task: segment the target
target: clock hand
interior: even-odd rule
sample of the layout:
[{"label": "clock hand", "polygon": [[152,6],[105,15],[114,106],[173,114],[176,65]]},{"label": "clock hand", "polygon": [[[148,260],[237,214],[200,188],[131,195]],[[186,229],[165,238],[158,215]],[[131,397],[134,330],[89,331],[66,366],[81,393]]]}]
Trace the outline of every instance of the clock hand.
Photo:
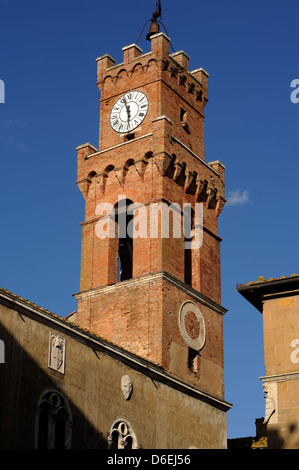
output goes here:
[{"label": "clock hand", "polygon": [[124,99],[124,103],[126,108],[127,114],[127,119],[128,129],[129,129],[130,113],[130,107],[127,103],[125,96],[123,99]]},{"label": "clock hand", "polygon": [[125,97],[123,99],[126,109],[128,117],[129,119],[130,111],[130,110]]},{"label": "clock hand", "polygon": [[128,104],[127,107],[128,121],[129,121],[131,116],[130,111],[130,107]]}]

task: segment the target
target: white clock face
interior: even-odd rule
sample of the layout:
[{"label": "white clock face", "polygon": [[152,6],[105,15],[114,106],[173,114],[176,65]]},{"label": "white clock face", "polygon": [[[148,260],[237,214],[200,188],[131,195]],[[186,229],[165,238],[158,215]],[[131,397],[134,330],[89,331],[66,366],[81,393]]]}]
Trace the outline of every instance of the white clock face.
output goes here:
[{"label": "white clock face", "polygon": [[110,116],[110,123],[112,127],[116,132],[121,133],[125,133],[129,132],[133,130],[141,124],[145,117],[147,113],[149,104],[146,95],[139,91],[130,91],[117,100],[117,101],[113,107]]}]

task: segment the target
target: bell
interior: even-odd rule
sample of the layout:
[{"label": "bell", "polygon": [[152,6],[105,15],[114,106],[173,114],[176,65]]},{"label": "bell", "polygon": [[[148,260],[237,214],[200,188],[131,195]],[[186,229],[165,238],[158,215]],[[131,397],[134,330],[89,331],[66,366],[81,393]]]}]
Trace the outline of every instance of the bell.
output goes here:
[{"label": "bell", "polygon": [[155,12],[151,20],[151,24],[149,30],[149,31],[146,37],[147,40],[151,40],[151,36],[160,32],[160,28],[158,23],[157,20],[157,16],[158,16],[157,12]]}]

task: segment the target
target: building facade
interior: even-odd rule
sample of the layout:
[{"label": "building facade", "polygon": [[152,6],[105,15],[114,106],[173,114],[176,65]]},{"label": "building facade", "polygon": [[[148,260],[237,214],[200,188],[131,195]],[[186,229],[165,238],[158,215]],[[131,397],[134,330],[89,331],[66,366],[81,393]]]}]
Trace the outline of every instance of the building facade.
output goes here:
[{"label": "building facade", "polygon": [[[79,328],[66,319],[59,317],[4,289],[0,289],[0,337],[4,345],[4,352],[0,366],[0,386],[1,392],[0,415],[0,448],[5,449],[63,448],[70,449],[156,449],[221,448],[225,446],[226,433],[222,418],[228,405],[220,399],[212,397],[168,374],[161,368],[107,342],[90,332]],[[222,426],[222,435],[217,431]]]},{"label": "building facade", "polygon": [[169,38],[158,30],[149,37],[152,50],[144,55],[136,43],[123,48],[123,62],[118,64],[107,54],[97,58],[97,83],[101,94],[99,148],[84,143],[77,148],[78,162],[77,184],[85,200],[85,219],[82,223],[82,248],[80,292],[74,295],[78,302],[78,311],[63,319],[3,289],[0,293],[0,333],[5,346],[5,361],[0,370],[1,389],[5,391],[1,407],[1,445],[5,448],[142,448],[152,449],[227,448],[226,415],[231,406],[224,397],[223,318],[226,310],[221,304],[220,238],[218,234],[218,218],[225,203],[224,188],[224,166],[218,161],[206,163],[204,144],[204,111],[208,98],[208,74],[201,68],[189,72],[189,56],[183,51],[169,54]]},{"label": "building facade", "polygon": [[289,277],[274,278],[267,280],[262,277],[256,282],[251,282],[237,287],[240,294],[262,313],[263,317],[264,348],[265,376],[261,378],[263,384],[265,399],[265,416],[266,434],[268,448],[299,449],[299,317],[299,275],[293,275]]}]

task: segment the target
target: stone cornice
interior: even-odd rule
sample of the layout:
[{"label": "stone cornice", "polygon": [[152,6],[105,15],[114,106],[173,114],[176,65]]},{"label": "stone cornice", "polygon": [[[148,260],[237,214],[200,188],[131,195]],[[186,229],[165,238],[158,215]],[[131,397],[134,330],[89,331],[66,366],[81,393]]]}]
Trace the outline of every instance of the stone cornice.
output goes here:
[{"label": "stone cornice", "polygon": [[294,372],[290,373],[278,374],[274,375],[261,377],[260,378],[264,383],[275,382],[275,383],[288,381],[293,380],[299,380],[299,372]]},{"label": "stone cornice", "polygon": [[299,294],[299,274],[294,274],[290,276],[283,276],[280,278],[271,278],[267,280],[262,276],[255,282],[249,282],[246,284],[237,284],[237,291],[258,310],[263,314],[263,305],[264,301],[274,298],[280,298],[278,297],[297,295]]},{"label": "stone cornice", "polygon": [[198,155],[176,137],[173,134],[171,137],[172,141],[177,143],[198,160],[205,166],[208,168],[218,176],[219,176],[219,174],[210,164],[206,162]]},{"label": "stone cornice", "polygon": [[145,283],[162,280],[166,280],[183,291],[187,295],[191,296],[195,300],[216,312],[223,315],[228,311],[216,302],[186,284],[168,273],[164,271],[159,271],[159,272],[148,274],[135,278],[110,285],[97,287],[86,291],[75,294],[74,296],[77,300],[81,300],[89,298],[92,296],[104,294],[115,291],[116,290],[123,289],[124,286],[131,287],[139,286]]},{"label": "stone cornice", "polygon": [[135,142],[149,137],[153,135],[153,133],[149,133],[138,137],[128,141],[123,142],[114,146],[98,151],[87,156],[84,158],[89,159],[95,157],[112,150],[131,144]]}]

